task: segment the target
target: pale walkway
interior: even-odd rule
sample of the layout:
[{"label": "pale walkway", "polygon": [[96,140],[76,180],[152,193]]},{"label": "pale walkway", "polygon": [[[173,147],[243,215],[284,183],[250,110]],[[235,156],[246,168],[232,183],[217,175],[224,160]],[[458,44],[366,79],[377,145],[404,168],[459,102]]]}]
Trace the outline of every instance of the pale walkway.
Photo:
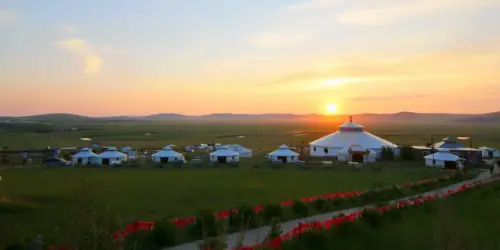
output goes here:
[{"label": "pale walkway", "polygon": [[[324,221],[332,218],[342,213],[344,214],[348,214],[359,211],[361,211],[366,207],[360,207],[356,208],[353,208],[322,214],[300,219],[288,221],[281,224],[283,234],[293,229],[299,223],[303,223],[309,221]],[[447,187],[431,191],[421,194],[397,200],[389,201],[392,203],[422,195],[425,196],[445,193],[449,190],[454,190],[465,184],[468,184],[487,179],[491,177],[489,170],[484,170],[477,177],[471,180],[460,182]],[[265,226],[257,229],[248,230],[243,233],[243,245],[248,246],[257,244],[263,241],[270,231],[270,226]],[[203,242],[201,240],[194,242],[188,243],[165,249],[163,250],[199,250],[198,245]],[[226,236],[226,241],[229,249],[233,249],[240,238],[240,233],[234,233]],[[497,165],[493,173],[497,174],[499,170]]]}]

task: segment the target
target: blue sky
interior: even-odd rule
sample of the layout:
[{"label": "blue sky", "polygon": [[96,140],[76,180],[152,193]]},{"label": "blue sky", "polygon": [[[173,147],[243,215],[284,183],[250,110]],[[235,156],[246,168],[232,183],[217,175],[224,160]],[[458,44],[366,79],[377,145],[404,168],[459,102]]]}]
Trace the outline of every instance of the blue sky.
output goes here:
[{"label": "blue sky", "polygon": [[[217,0],[179,0],[135,1],[130,0],[54,1],[7,0],[0,3],[0,59],[2,91],[0,95],[0,114],[24,114],[42,112],[68,112],[104,114],[119,112],[126,113],[176,112],[183,113],[238,112],[260,113],[268,111],[265,107],[285,102],[287,106],[269,112],[290,112],[309,113],[320,112],[325,103],[335,103],[345,112],[373,112],[374,107],[383,112],[396,111],[390,101],[360,104],[353,101],[362,99],[381,100],[402,96],[408,102],[399,109],[430,111],[430,107],[420,107],[407,96],[409,92],[438,97],[451,88],[455,96],[451,103],[458,103],[464,94],[479,83],[487,90],[498,84],[494,71],[500,72],[500,62],[494,58],[499,51],[500,0],[349,0],[265,0],[243,1]],[[98,111],[93,108],[81,109],[87,99],[74,97],[78,92],[96,89],[109,91],[118,88],[114,101],[135,100],[140,102],[149,95],[146,102],[127,111],[112,108]],[[172,92],[179,93],[171,99],[176,102],[198,100],[213,103],[215,94],[222,96],[211,109],[192,106],[171,108],[162,98]],[[42,103],[35,109],[21,105],[17,108],[7,107],[10,102],[21,102],[13,97],[32,95],[33,89],[47,92],[46,97],[30,96],[30,103]],[[389,72],[399,70],[404,66],[406,71],[416,72],[410,77],[393,76]],[[486,111],[478,105],[462,111],[475,113],[500,109],[500,103]],[[262,104],[256,105],[250,101],[235,105],[234,101],[258,96]],[[462,112],[451,104],[437,111]],[[374,84],[388,91],[382,95],[372,92]],[[106,102],[104,93],[93,96],[98,104]],[[485,94],[475,100],[488,102],[490,97]],[[292,102],[286,97],[299,94],[301,98]],[[431,64],[440,60],[451,65],[440,64],[433,68]],[[455,69],[470,69],[470,74],[465,75]],[[60,103],[48,97],[61,96]],[[333,71],[323,72],[333,65],[337,68]],[[428,93],[421,87],[436,88]],[[67,100],[72,100],[72,105],[60,104]]]}]

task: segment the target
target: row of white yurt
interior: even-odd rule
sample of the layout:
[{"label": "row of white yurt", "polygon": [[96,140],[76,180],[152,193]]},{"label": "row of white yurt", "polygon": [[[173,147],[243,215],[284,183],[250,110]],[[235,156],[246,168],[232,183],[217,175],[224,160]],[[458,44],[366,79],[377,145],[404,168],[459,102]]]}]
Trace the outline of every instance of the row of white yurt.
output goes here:
[{"label": "row of white yurt", "polygon": [[155,153],[151,155],[153,160],[154,161],[159,163],[164,164],[175,162],[185,162],[185,159],[183,155],[179,153],[174,151],[170,146],[165,146],[162,150]]},{"label": "row of white yurt", "polygon": [[116,150],[117,149],[109,146],[108,150],[98,155],[94,153],[88,148],[84,148],[77,154],[73,155],[72,160],[73,165],[79,164],[83,165],[92,164],[107,165],[116,164],[120,164],[127,161],[127,155]]}]

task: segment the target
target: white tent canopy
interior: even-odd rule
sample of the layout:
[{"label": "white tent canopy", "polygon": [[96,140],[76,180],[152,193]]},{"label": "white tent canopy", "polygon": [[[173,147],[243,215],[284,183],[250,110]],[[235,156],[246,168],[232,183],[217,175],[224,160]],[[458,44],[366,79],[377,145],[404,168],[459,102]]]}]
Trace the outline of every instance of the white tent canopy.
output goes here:
[{"label": "white tent canopy", "polygon": [[399,152],[397,145],[374,135],[364,130],[364,127],[355,123],[351,121],[340,126],[339,127],[338,131],[325,136],[310,143],[310,155],[320,157],[333,157],[337,156],[338,152],[343,149],[348,148],[354,145],[358,145],[362,148],[374,151],[376,154],[376,158],[380,158],[382,147],[388,147],[394,149],[395,155]]},{"label": "white tent canopy", "polygon": [[[228,145],[225,145],[229,150],[234,151],[239,153],[239,157],[242,158],[251,158],[252,156],[252,150],[249,149],[237,144],[232,144]],[[220,150],[220,147],[219,148]]]},{"label": "white tent canopy", "polygon": [[126,161],[127,159],[127,155],[116,150],[116,148],[112,147],[108,147],[108,150],[98,155],[98,159],[97,160],[98,164],[104,165],[108,165],[113,162],[118,162],[122,163]]},{"label": "white tent canopy", "polygon": [[222,146],[218,150],[211,153],[210,154],[210,160],[213,162],[225,163],[234,162],[238,162],[239,160],[239,153],[231,150],[226,146]]},{"label": "white tent canopy", "polygon": [[151,155],[153,160],[153,161],[161,163],[184,161],[184,156],[181,154],[172,150],[171,145],[164,147],[162,150]]},{"label": "white tent canopy", "polygon": [[452,153],[447,149],[440,149],[439,151],[433,154],[424,157],[426,165],[430,167],[448,168],[455,169],[461,165],[460,161],[464,159],[462,159],[456,155]]},{"label": "white tent canopy", "polygon": [[269,153],[269,159],[272,161],[283,161],[284,163],[291,162],[289,163],[298,161],[298,158],[299,154],[289,149],[289,147],[285,145],[281,145],[278,149]]},{"label": "white tent canopy", "polygon": [[94,153],[88,148],[82,148],[78,153],[72,156],[72,165],[81,164],[83,165],[96,163],[96,158],[97,160],[98,155]]},{"label": "white tent canopy", "polygon": [[483,153],[481,153],[483,158],[500,158],[500,151],[498,149],[487,147],[479,147],[481,148],[477,148]]},{"label": "white tent canopy", "polygon": [[122,148],[121,151],[122,152],[124,153],[128,153],[134,150],[133,149],[131,146],[126,146]]}]

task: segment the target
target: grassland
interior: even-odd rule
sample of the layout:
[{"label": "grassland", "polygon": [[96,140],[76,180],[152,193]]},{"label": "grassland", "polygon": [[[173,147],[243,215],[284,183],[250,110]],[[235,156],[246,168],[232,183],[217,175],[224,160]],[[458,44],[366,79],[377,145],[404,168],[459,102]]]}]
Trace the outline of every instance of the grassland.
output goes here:
[{"label": "grassland", "polygon": [[360,221],[355,228],[351,227],[352,233],[348,237],[342,234],[342,230],[335,229],[324,233],[317,233],[301,237],[300,243],[296,240],[286,243],[283,249],[287,250],[300,249],[314,249],[318,250],[335,249],[404,249],[415,250],[425,249],[434,250],[448,249],[452,250],[465,249],[469,250],[490,249],[499,249],[500,243],[498,236],[500,224],[492,222],[497,218],[497,212],[500,208],[500,184],[496,183],[459,194],[443,201],[430,202],[422,206],[414,207],[401,212],[401,220],[393,221],[391,217],[382,217],[376,227],[372,228]]},{"label": "grassland", "polygon": [[97,209],[109,208],[121,225],[136,220],[154,220],[168,215],[179,216],[190,216],[203,209],[218,211],[238,206],[242,203],[255,204],[263,202],[274,202],[355,189],[364,189],[431,177],[442,174],[442,172],[419,168],[385,169],[378,171],[367,169],[354,172],[347,169],[326,170],[274,169],[257,169],[241,167],[236,169],[62,169],[19,169],[1,171],[2,181],[0,188],[0,197],[7,197],[11,203],[23,205],[18,209],[10,211],[6,208],[0,212],[0,233],[1,237],[15,238],[21,235],[34,235],[41,233],[48,237],[58,234],[57,228],[65,231],[78,221],[81,211],[81,204],[78,199],[82,181],[89,190],[85,193],[102,206]]}]

